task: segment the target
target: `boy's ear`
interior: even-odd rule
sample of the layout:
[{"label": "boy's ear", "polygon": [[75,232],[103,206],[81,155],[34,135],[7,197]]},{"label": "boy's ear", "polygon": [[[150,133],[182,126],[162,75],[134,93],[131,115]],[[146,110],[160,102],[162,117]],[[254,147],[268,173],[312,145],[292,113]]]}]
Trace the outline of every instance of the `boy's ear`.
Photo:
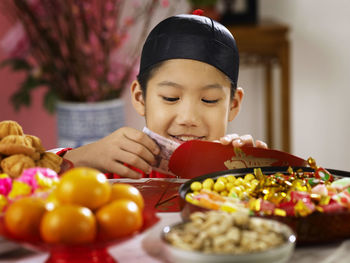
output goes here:
[{"label": "boy's ear", "polygon": [[141,116],[145,116],[145,103],[142,90],[141,91],[141,87],[138,81],[136,80],[134,80],[131,85],[131,94],[132,104],[135,109],[139,115],[140,114]]},{"label": "boy's ear", "polygon": [[235,118],[238,114],[240,110],[241,105],[244,95],[244,90],[240,87],[238,87],[235,92],[235,94],[233,99],[230,104],[230,111],[228,117],[228,121],[231,121],[235,119]]}]

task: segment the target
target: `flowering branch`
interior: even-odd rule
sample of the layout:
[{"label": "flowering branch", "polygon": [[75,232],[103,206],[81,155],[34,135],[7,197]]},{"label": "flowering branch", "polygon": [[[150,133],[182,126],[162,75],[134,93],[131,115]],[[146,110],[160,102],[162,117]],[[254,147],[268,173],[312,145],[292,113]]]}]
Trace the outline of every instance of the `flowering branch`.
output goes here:
[{"label": "flowering branch", "polygon": [[[135,2],[131,11],[127,9],[126,0],[20,0],[2,0],[3,7],[19,20],[15,26],[18,37],[15,42],[4,39],[1,44],[6,47],[13,46],[14,50],[8,50],[9,57],[2,65],[11,65],[14,70],[23,70],[27,72],[27,78],[22,84],[19,90],[14,93],[11,100],[17,110],[23,105],[30,106],[31,91],[35,88],[43,85],[47,87],[47,92],[44,99],[44,105],[50,112],[54,112],[54,106],[57,99],[69,101],[84,102],[102,101],[119,97],[122,90],[130,79],[139,58],[140,48],[148,32],[153,14],[159,6],[170,9],[168,0],[152,0]],[[136,45],[129,54],[125,54],[125,48],[131,29],[142,22],[142,32],[138,37]],[[126,12],[131,13],[128,17],[124,17]]]}]

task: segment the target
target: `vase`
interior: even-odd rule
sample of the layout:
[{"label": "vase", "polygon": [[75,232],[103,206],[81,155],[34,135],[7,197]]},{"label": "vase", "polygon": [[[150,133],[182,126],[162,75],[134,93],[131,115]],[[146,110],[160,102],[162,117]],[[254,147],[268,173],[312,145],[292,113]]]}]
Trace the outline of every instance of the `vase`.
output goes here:
[{"label": "vase", "polygon": [[58,147],[68,147],[75,148],[98,140],[102,138],[125,125],[124,106],[124,101],[121,99],[115,99],[106,101],[90,103],[79,103],[60,101],[56,105],[58,136]]}]

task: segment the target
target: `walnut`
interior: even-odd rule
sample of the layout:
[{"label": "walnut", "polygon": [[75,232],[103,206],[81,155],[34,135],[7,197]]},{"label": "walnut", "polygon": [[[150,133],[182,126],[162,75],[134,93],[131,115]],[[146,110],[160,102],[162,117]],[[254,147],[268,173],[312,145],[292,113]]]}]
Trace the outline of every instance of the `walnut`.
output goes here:
[{"label": "walnut", "polygon": [[9,135],[23,135],[23,130],[22,128],[17,122],[9,120],[5,120],[0,122],[0,140],[5,137]]},{"label": "walnut", "polygon": [[16,154],[9,157],[4,158],[1,162],[1,166],[3,170],[4,173],[8,174],[11,178],[15,178],[19,177],[22,173],[24,169],[35,167],[35,162],[28,156],[21,154]]},{"label": "walnut", "polygon": [[205,213],[199,212],[192,213],[189,221],[172,229],[165,238],[176,247],[188,250],[194,250],[206,253],[211,253],[238,254],[262,251],[279,245],[284,242],[284,237],[270,220],[266,222],[261,219],[249,217],[247,211],[238,211],[234,213],[228,213],[221,211],[210,211]]}]

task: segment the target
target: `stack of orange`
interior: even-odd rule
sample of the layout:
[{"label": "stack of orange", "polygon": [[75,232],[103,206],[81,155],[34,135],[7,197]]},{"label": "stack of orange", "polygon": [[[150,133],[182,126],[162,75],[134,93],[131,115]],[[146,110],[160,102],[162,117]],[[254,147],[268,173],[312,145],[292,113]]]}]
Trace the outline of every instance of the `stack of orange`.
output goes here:
[{"label": "stack of orange", "polygon": [[103,173],[91,168],[79,167],[70,170],[63,174],[57,187],[52,192],[46,200],[36,197],[25,197],[14,202],[7,208],[4,218],[5,225],[7,229],[15,238],[27,240],[40,236],[42,240],[48,243],[59,244],[80,244],[93,242],[98,238],[106,240],[111,240],[127,236],[137,232],[142,227],[143,221],[142,213],[144,206],[144,201],[142,196],[136,188],[127,184],[110,184]]}]

